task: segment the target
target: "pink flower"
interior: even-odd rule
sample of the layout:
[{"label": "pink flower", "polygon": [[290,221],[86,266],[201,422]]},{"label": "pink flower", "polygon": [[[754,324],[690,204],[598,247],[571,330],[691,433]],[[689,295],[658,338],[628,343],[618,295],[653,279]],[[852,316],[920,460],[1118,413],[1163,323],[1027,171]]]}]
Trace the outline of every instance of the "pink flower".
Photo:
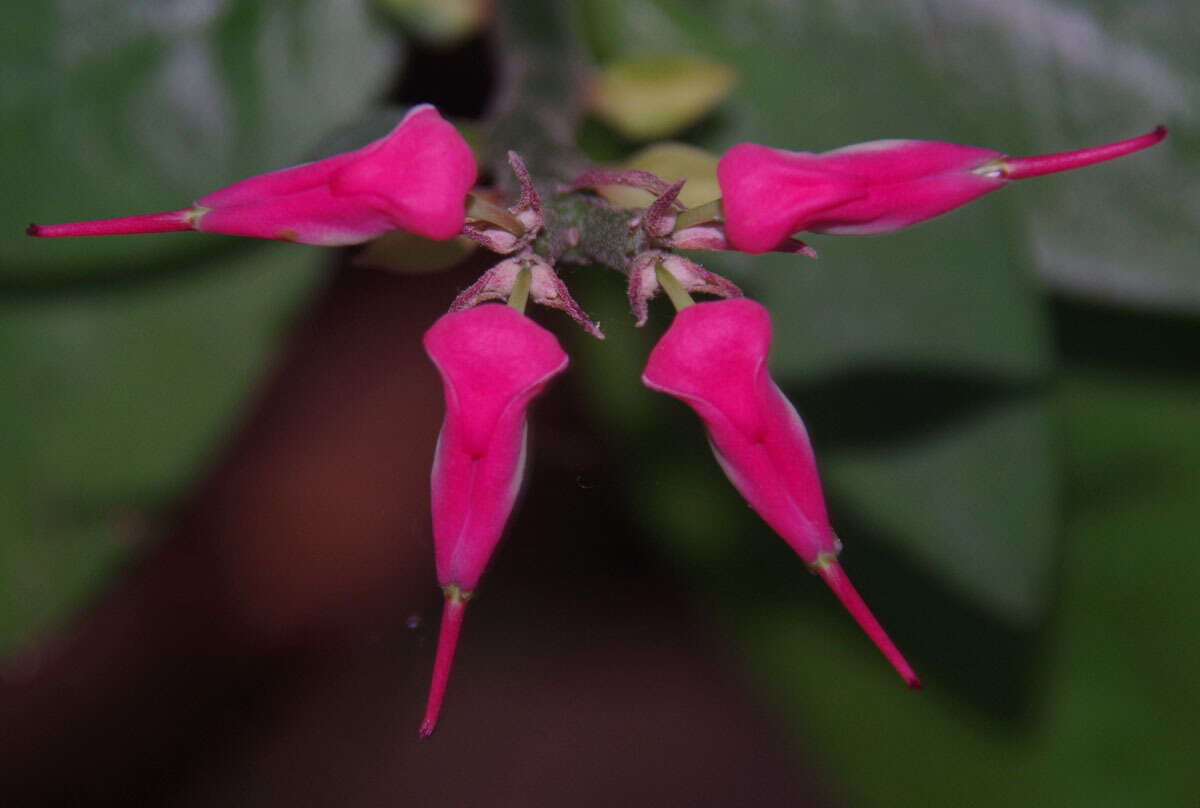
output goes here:
[{"label": "pink flower", "polygon": [[1077,168],[1119,157],[1154,145],[1167,135],[1162,126],[1136,138],[1078,151],[1013,159],[991,149],[920,140],[883,140],[848,146],[820,154],[785,151],[751,143],[738,144],[723,154],[717,169],[728,239],[737,249],[756,254],[774,249],[791,234],[803,230],[840,235],[857,235],[889,232],[938,216],[1014,180]]},{"label": "pink flower", "polygon": [[195,230],[330,246],[360,243],[397,229],[434,239],[447,239],[459,233],[465,222],[465,197],[476,180],[476,165],[469,147],[454,127],[442,119],[434,107],[426,104],[413,107],[392,133],[358,150],[248,178],[203,196],[191,208],[147,215],[54,225],[31,225],[28,234],[41,237],[80,236]]},{"label": "pink flower", "polygon": [[752,507],[830,587],[911,688],[920,686],[919,679],[863,602],[835,559],[842,545],[830,527],[812,448],[803,422],[769,375],[766,363],[772,330],[766,308],[746,298],[689,305],[678,313],[668,331],[652,351],[642,378],[645,385],[686,402],[702,418],[716,458],[732,483]]},{"label": "pink flower", "polygon": [[443,378],[446,413],[437,445],[432,473],[432,508],[437,574],[446,596],[431,690],[420,734],[427,737],[434,729],[447,683],[465,607],[499,541],[521,485],[526,449],[526,409],[536,395],[569,363],[555,336],[509,306],[487,304],[442,316],[424,336],[424,346]]}]

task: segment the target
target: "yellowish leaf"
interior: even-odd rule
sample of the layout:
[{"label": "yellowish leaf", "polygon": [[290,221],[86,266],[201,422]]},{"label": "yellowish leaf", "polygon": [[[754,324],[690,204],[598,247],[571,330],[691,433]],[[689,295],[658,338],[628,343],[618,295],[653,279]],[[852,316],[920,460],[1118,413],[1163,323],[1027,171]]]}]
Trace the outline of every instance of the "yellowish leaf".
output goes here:
[{"label": "yellowish leaf", "polygon": [[[623,167],[651,172],[671,183],[686,177],[687,181],[678,198],[688,207],[696,207],[716,199],[721,196],[716,176],[717,156],[698,147],[676,142],[662,142],[645,147],[630,158]],[[654,200],[653,195],[647,191],[621,186],[606,186],[597,189],[598,193],[611,203],[630,208],[645,208]]]},{"label": "yellowish leaf", "polygon": [[592,112],[624,136],[634,140],[648,140],[671,135],[700,120],[720,103],[734,86],[736,78],[733,70],[721,63],[694,55],[669,55],[625,59],[607,65],[595,76],[589,96],[589,105]]}]

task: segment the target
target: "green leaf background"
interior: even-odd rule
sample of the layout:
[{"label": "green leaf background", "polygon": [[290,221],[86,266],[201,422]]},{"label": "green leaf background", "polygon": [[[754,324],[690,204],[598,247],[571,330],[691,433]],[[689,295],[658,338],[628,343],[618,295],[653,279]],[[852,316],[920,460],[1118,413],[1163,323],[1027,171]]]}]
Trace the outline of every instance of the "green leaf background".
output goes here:
[{"label": "green leaf background", "polygon": [[8,190],[0,204],[0,459],[0,652],[6,653],[67,617],[138,549],[138,541],[220,446],[272,353],[287,317],[313,285],[321,252],[301,247],[192,235],[36,240],[22,234],[28,220],[60,221],[184,208],[197,196],[241,177],[301,161],[330,134],[356,121],[385,88],[396,70],[397,45],[360,3],[301,0],[145,3],[87,0],[74,3],[14,3],[7,7],[0,33],[1,185]]}]

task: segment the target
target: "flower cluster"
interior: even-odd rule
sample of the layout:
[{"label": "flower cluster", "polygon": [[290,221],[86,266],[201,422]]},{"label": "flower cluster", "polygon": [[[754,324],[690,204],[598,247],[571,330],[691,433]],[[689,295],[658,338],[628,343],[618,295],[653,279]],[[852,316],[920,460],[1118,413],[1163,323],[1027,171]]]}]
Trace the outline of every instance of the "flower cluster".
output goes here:
[{"label": "flower cluster", "polygon": [[[456,299],[425,336],[425,348],[443,379],[446,411],[431,470],[432,508],[437,577],[446,596],[433,677],[421,736],[434,732],[465,611],[509,520],[524,475],[529,404],[569,363],[555,336],[523,314],[528,300],[562,310],[599,339],[604,335],[573,298],[555,268],[565,262],[604,264],[627,275],[630,307],[639,327],[647,320],[649,301],[663,291],[678,309],[674,321],[648,357],[642,382],[685,403],[701,418],[718,464],[747,502],[826,583],[909,686],[920,687],[919,679],[852,586],[837,559],[842,544],[830,525],[815,458],[803,421],[768,372],[771,326],[768,312],[728,281],[674,250],[784,251],[816,256],[794,233],[869,234],[893,231],[939,215],[1015,180],[1085,166],[1146,148],[1165,138],[1165,129],[1100,147],[1044,156],[1012,158],[993,150],[928,141],[888,140],[850,146],[821,154],[785,151],[745,142],[724,153],[716,170],[722,199],[690,210],[678,200],[683,181],[672,184],[644,171],[591,169],[561,186],[554,200],[542,200],[519,154],[508,152],[508,163],[521,187],[520,198],[505,209],[487,189],[475,189],[477,163],[462,136],[429,105],[415,106],[389,135],[358,150],[247,179],[202,197],[185,210],[116,219],[29,227],[30,236],[51,237],[195,230],[330,245],[359,244],[396,229],[437,240],[462,235],[504,257]],[[615,184],[649,191],[655,200],[642,210],[618,209],[590,191]],[[690,293],[712,294],[724,300],[694,304]],[[554,218],[542,207],[563,202]],[[612,225],[589,231],[588,222]]]}]

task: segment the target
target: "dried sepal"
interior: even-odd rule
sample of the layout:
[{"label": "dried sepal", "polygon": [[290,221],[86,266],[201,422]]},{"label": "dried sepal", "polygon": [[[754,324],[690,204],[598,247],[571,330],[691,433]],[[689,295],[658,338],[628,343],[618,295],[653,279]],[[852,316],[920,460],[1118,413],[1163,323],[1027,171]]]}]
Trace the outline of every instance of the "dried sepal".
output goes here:
[{"label": "dried sepal", "polygon": [[674,228],[677,217],[676,208],[679,207],[677,201],[679,194],[687,179],[681,179],[672,185],[654,200],[642,216],[642,226],[647,235],[653,240],[658,241],[668,237]]},{"label": "dried sepal", "polygon": [[506,210],[519,226],[520,232],[514,232],[515,226],[491,220],[482,215],[468,219],[463,228],[463,234],[491,251],[501,254],[511,254],[527,248],[539,234],[544,222],[540,198],[536,191],[531,177],[523,161],[516,151],[508,151],[508,162],[520,184],[521,194],[518,202]]},{"label": "dried sepal", "polygon": [[636,319],[635,326],[640,327],[646,323],[648,316],[648,304],[661,290],[655,267],[660,266],[674,277],[685,291],[711,294],[726,298],[742,297],[743,293],[738,287],[727,279],[708,270],[699,264],[681,256],[656,250],[640,253],[630,263],[627,293],[631,310]]},{"label": "dried sepal", "polygon": [[550,263],[528,248],[522,254],[505,259],[488,270],[473,284],[458,295],[451,305],[450,311],[459,311],[467,309],[489,300],[507,300],[512,293],[519,272],[524,268],[530,271],[529,298],[538,304],[563,311],[595,338],[605,339],[599,325],[590,319],[574,299],[567,288]]},{"label": "dried sepal", "polygon": [[657,197],[666,192],[671,184],[651,172],[635,169],[591,169],[580,174],[573,182],[563,190],[567,192],[583,189],[594,189],[609,186],[619,186],[633,188],[651,193]]}]

